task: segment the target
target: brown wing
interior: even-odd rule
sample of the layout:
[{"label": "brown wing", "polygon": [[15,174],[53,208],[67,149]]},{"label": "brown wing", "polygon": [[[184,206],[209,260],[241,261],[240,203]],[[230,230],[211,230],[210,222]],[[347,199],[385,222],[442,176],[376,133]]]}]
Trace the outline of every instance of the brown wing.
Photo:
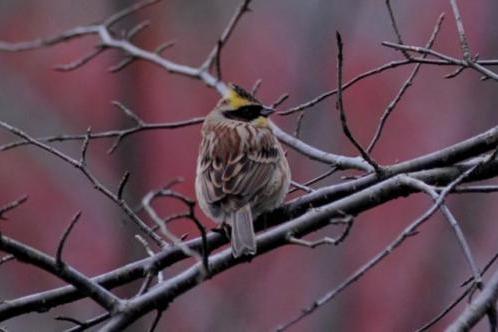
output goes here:
[{"label": "brown wing", "polygon": [[[200,163],[201,188],[207,202],[212,205],[218,205],[226,211],[232,211],[237,210],[253,200],[260,190],[264,190],[276,167],[278,160],[282,157],[276,141],[269,128],[256,128],[248,124],[232,126],[224,124],[215,128],[217,135],[210,131],[205,133],[201,148],[206,152]],[[239,147],[235,152],[233,147]]]}]

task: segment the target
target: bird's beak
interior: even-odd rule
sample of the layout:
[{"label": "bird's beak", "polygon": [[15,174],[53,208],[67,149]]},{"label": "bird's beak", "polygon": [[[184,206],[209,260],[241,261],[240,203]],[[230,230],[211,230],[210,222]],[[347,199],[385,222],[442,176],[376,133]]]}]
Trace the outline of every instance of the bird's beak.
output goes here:
[{"label": "bird's beak", "polygon": [[275,109],[267,107],[263,107],[260,112],[261,115],[265,117],[267,117],[271,115],[271,114],[275,112]]}]

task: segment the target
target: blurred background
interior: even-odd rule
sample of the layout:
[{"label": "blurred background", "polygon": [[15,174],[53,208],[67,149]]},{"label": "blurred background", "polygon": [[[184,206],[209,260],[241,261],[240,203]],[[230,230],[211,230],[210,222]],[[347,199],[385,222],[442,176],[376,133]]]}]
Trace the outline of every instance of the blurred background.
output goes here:
[{"label": "blurred background", "polygon": [[[115,75],[106,70],[123,59],[121,53],[111,50],[82,68],[70,73],[59,73],[51,67],[73,61],[91,50],[97,39],[87,37],[54,47],[22,53],[0,53],[0,118],[36,136],[79,133],[124,128],[132,124],[109,102],[119,100],[149,122],[167,122],[205,115],[215,104],[219,96],[201,82],[170,74],[150,64],[138,61]],[[286,92],[291,96],[281,109],[298,105],[336,86],[336,59],[335,30],[343,33],[346,79],[402,56],[380,45],[381,41],[395,41],[385,4],[379,1],[277,0],[255,0],[222,53],[223,78],[250,88],[258,78],[263,80],[257,97],[269,104]],[[383,249],[402,230],[430,206],[429,198],[419,195],[393,201],[359,216],[350,236],[341,246],[312,249],[288,246],[223,273],[177,299],[164,314],[158,331],[268,331],[296,316],[301,309],[332,288]],[[108,199],[94,189],[77,170],[34,147],[23,147],[0,153],[0,206],[27,194],[30,198],[25,205],[8,214],[9,220],[0,222],[1,232],[53,255],[60,237],[73,215],[81,209],[82,217],[71,236],[64,252],[65,260],[88,275],[100,274],[147,255],[142,245],[132,237],[138,231]],[[462,292],[458,285],[471,274],[448,222],[437,215],[390,257],[331,302],[293,327],[290,331],[411,331],[423,325]],[[496,82],[481,82],[477,73],[466,71],[451,81],[442,77],[453,69],[442,67],[423,67],[413,85],[398,106],[372,155],[382,164],[390,164],[434,151],[496,126]],[[124,171],[132,172],[125,196],[134,207],[148,191],[160,188],[178,176],[186,180],[175,189],[194,198],[193,187],[200,126],[186,128],[142,133],[127,138],[111,156],[106,153],[113,140],[91,141],[88,154],[89,167],[109,188],[116,188]],[[124,29],[149,18],[152,26],[133,39],[143,48],[153,49],[162,42],[175,40],[177,44],[163,55],[182,64],[199,65],[210,51],[238,5],[239,1],[168,0],[137,13],[121,25]],[[50,35],[105,18],[134,1],[0,0],[0,41],[22,41]],[[404,66],[367,79],[344,92],[345,104],[352,131],[365,146],[371,139],[380,116],[413,68]],[[407,44],[425,45],[440,12],[448,13],[434,48],[460,58],[458,37],[448,0],[422,0],[418,1],[392,1],[401,31]],[[498,235],[496,195],[451,196],[447,202],[464,229],[478,264],[482,267],[498,250]],[[498,58],[497,2],[490,0],[459,2],[472,50],[484,58]],[[302,127],[302,139],[324,150],[347,155],[357,154],[341,132],[334,97],[309,110]],[[0,266],[0,299],[9,299],[63,285],[60,281],[29,266],[14,262]],[[101,313],[100,308],[87,300],[54,309],[48,314],[32,314],[0,323],[10,331],[60,331],[72,325],[52,319],[60,314],[84,320]],[[327,170],[325,166],[288,151],[294,180],[303,182]],[[163,216],[179,212],[183,206],[164,200],[154,204]],[[190,221],[180,220],[171,225],[177,234],[188,233],[198,236]],[[274,121],[289,132],[294,131],[296,117],[275,116]],[[78,158],[80,143],[54,143],[62,150]],[[130,331],[145,331],[153,318],[152,314],[136,323]],[[130,296],[138,290],[139,283],[117,290],[120,296]],[[463,309],[462,304],[433,330],[440,330]],[[0,131],[0,145],[15,139],[10,133]],[[319,184],[340,183],[343,172]],[[308,238],[335,234],[337,230],[326,229]],[[166,278],[185,265],[165,271]],[[215,226],[198,211],[207,227]],[[481,322],[476,331],[488,330]]]}]

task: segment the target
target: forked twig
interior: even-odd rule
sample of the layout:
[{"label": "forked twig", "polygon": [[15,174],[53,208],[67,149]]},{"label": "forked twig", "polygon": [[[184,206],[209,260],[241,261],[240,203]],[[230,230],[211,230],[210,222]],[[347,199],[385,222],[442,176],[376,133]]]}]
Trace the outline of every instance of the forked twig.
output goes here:
[{"label": "forked twig", "polygon": [[[379,123],[375,133],[373,137],[366,150],[369,154],[371,152],[380,138],[384,127],[390,115],[394,109],[405,93],[412,84],[415,77],[417,75],[422,64],[421,63],[417,63],[407,79],[402,86],[395,97],[389,104],[382,115]],[[427,48],[431,48],[439,32],[444,19],[444,12],[438,18],[437,22],[431,35],[426,45]],[[428,57],[425,53],[422,58]],[[387,0],[387,4],[391,2]],[[399,34],[399,31],[396,33]]]},{"label": "forked twig", "polygon": [[[301,313],[291,320],[277,328],[276,331],[284,331],[311,314],[334,298],[349,286],[361,278],[367,272],[374,267],[395,250],[407,239],[417,234],[418,228],[430,218],[440,207],[443,203],[445,198],[455,187],[476,170],[479,166],[483,165],[487,161],[483,161],[468,169],[447,185],[443,191],[439,195],[437,200],[426,212],[413,222],[398,235],[384,250],[380,252],[369,261],[358,269],[334,289],[328,292],[310,305],[303,309]],[[405,177],[402,175],[397,177],[400,182],[404,182],[407,186],[411,186],[410,182],[405,182]]]},{"label": "forked twig", "polygon": [[346,136],[350,141],[356,148],[360,153],[364,160],[366,161],[375,169],[376,173],[381,174],[383,172],[380,166],[372,159],[368,153],[357,141],[352,134],[347,123],[347,119],[344,108],[342,97],[342,85],[343,63],[343,45],[341,36],[339,32],[336,32],[337,45],[338,49],[338,57],[337,55],[338,62],[337,66],[338,70],[338,84],[337,101],[336,106],[340,114],[340,118],[343,131]]}]

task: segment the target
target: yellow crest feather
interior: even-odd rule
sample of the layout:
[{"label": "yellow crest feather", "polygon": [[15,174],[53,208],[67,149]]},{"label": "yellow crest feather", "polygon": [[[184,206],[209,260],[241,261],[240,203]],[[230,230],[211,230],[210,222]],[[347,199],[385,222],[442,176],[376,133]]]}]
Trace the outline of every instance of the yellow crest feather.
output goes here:
[{"label": "yellow crest feather", "polygon": [[246,98],[240,95],[234,90],[232,89],[229,94],[227,100],[229,101],[231,109],[237,109],[243,106],[245,106],[251,104],[252,102]]}]

